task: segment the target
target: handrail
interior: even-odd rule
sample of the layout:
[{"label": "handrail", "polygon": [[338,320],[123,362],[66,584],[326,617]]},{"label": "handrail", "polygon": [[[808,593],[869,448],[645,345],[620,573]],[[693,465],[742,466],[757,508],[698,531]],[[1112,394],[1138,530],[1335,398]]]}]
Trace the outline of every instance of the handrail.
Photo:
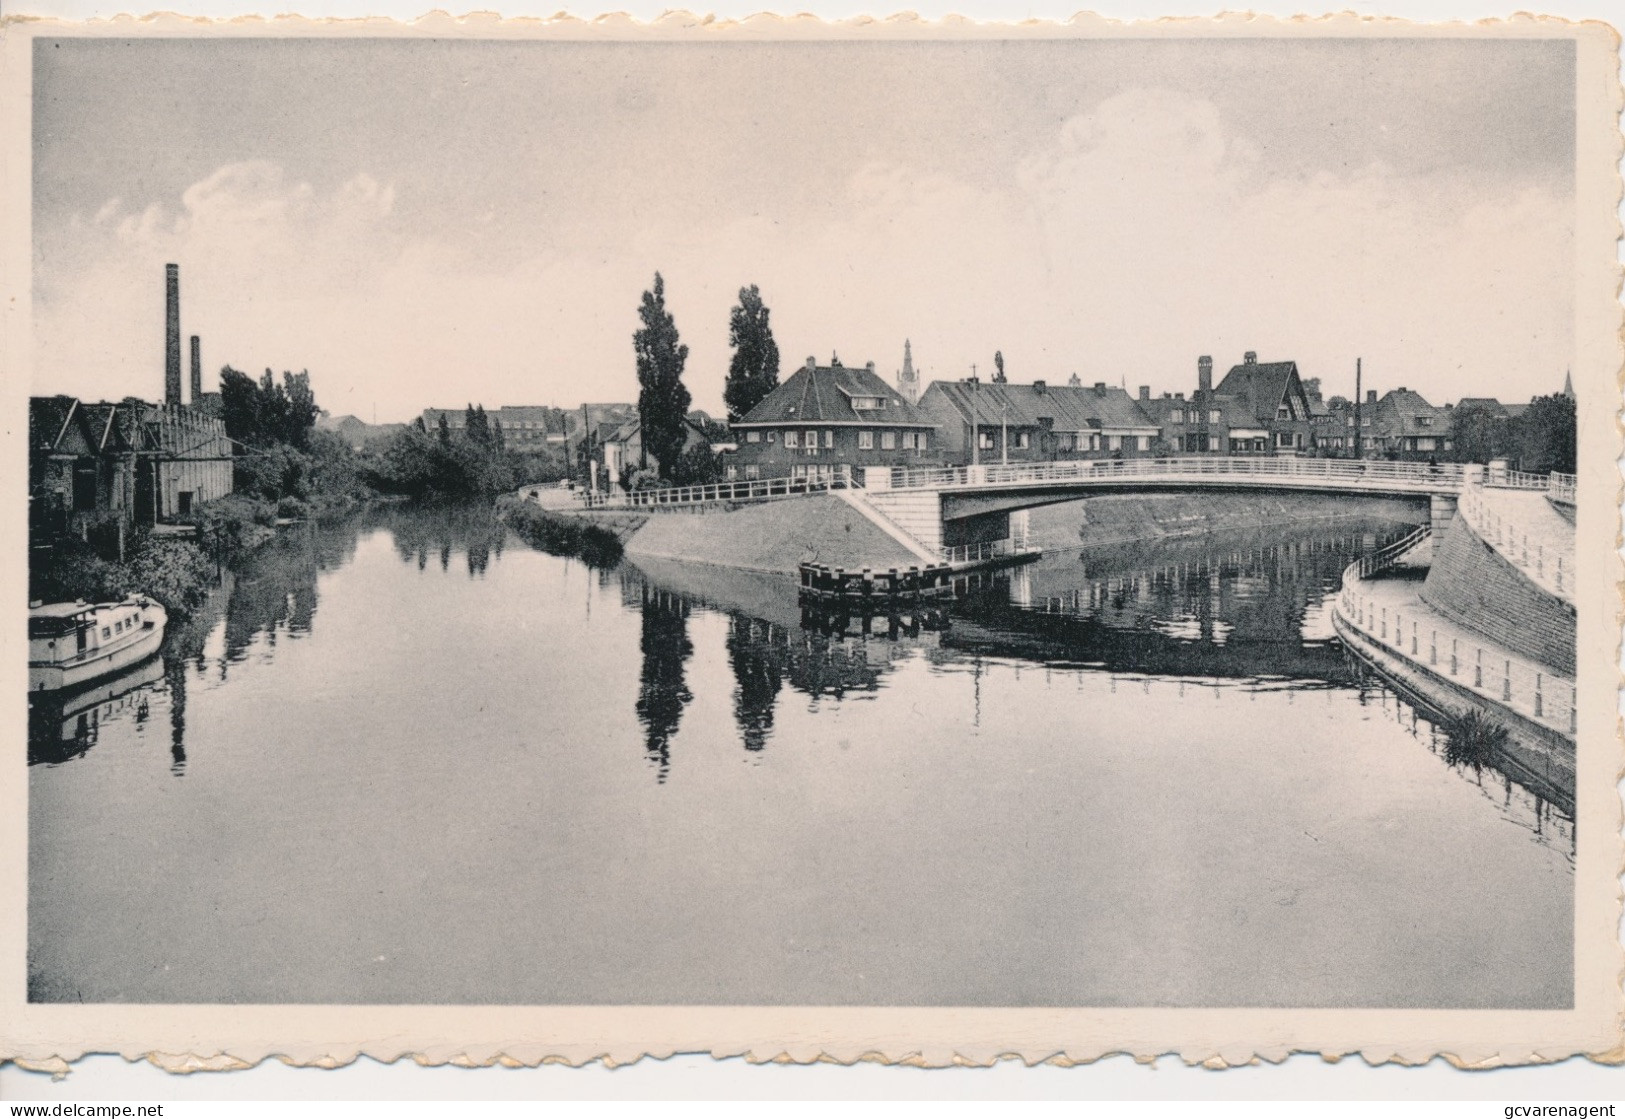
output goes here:
[{"label": "handrail", "polygon": [[1365,561],[1401,547],[1403,540],[1346,567],[1334,610],[1339,620],[1391,654],[1482,698],[1572,739],[1577,730],[1577,693],[1574,681],[1532,661],[1525,660],[1492,643],[1480,643],[1470,631],[1457,626],[1418,603],[1404,608],[1393,602],[1374,601],[1363,584]]},{"label": "handrail", "polygon": [[1576,505],[1577,489],[1577,477],[1573,475],[1554,472],[1548,476],[1547,493],[1549,500],[1566,505]]},{"label": "handrail", "polygon": [[1351,572],[1358,578],[1367,578],[1394,567],[1400,558],[1430,537],[1432,532],[1430,525],[1423,525],[1404,537],[1358,559],[1345,570],[1344,577],[1346,583]]},{"label": "handrail", "polygon": [[[1139,478],[1203,479],[1215,477],[1322,480],[1347,484],[1350,488],[1399,486],[1432,492],[1459,490],[1483,469],[1472,465],[1361,461],[1283,457],[1236,457],[1191,456],[1170,458],[1134,458],[1111,460],[1073,460],[1041,463],[999,464],[931,468],[893,467],[890,473],[890,489],[1012,485],[1034,482]],[[1524,476],[1509,476],[1509,484],[1524,485]]]},{"label": "handrail", "polygon": [[1483,488],[1467,487],[1460,495],[1456,509],[1472,528],[1474,533],[1506,561],[1516,567],[1536,585],[1566,601],[1572,602],[1575,562],[1573,538],[1543,539],[1537,531],[1533,542],[1527,526],[1504,516],[1485,501]]},{"label": "handrail", "polygon": [[587,508],[639,508],[697,504],[722,501],[748,501],[802,495],[852,487],[850,466],[840,463],[831,474],[815,478],[797,478],[785,477],[716,483],[698,486],[651,489],[608,494],[584,493],[583,498]]}]

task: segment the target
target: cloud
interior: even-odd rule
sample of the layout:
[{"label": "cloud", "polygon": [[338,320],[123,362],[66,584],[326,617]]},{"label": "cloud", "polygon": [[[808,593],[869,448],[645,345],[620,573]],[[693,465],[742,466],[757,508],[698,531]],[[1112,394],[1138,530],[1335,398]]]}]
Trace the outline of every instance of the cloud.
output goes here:
[{"label": "cloud", "polygon": [[98,396],[155,395],[162,383],[162,264],[181,264],[184,331],[202,335],[207,368],[310,368],[319,399],[334,411],[401,419],[430,404],[560,403],[636,396],[630,342],[639,295],[659,269],[690,354],[688,377],[698,405],[717,408],[727,359],[727,312],[742,284],[761,285],[788,368],[810,353],[894,370],[907,336],[926,375],[961,377],[1002,349],[1015,379],[1082,377],[1179,392],[1192,388],[1196,355],[1211,352],[1222,368],[1251,348],[1267,359],[1294,358],[1332,392],[1349,392],[1356,355],[1377,387],[1406,384],[1440,400],[1484,392],[1518,400],[1559,385],[1571,352],[1570,201],[1540,187],[1514,191],[1448,175],[1401,175],[1380,163],[1308,176],[1277,173],[1269,155],[1207,100],[1161,89],[1128,89],[1059,124],[1041,149],[974,182],[896,162],[866,161],[810,206],[761,188],[738,206],[657,219],[651,211],[562,239],[502,211],[444,215],[432,227],[466,232],[431,236],[404,217],[395,185],[357,170],[336,187],[323,190],[269,161],[233,163],[202,177],[168,205],[128,210],[117,199],[41,238],[36,256],[36,360],[41,389]]}]

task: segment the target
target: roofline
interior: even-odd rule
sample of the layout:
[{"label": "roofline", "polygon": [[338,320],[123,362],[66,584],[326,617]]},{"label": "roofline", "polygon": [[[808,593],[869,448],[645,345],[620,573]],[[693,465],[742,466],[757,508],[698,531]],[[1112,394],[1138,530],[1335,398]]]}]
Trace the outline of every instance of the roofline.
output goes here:
[{"label": "roofline", "polygon": [[807,427],[911,427],[934,428],[940,425],[928,421],[902,420],[889,422],[860,420],[856,421],[838,420],[787,420],[736,422],[729,425],[730,429],[750,428]]}]

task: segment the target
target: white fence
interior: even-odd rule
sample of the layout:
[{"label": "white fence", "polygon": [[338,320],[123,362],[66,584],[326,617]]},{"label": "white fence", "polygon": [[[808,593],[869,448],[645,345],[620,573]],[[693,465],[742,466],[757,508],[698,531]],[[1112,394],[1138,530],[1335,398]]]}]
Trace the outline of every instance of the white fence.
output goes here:
[{"label": "white fence", "polygon": [[831,473],[815,478],[795,478],[787,477],[718,483],[700,486],[660,488],[603,494],[587,493],[582,495],[588,508],[638,508],[692,505],[714,502],[739,502],[764,500],[824,492],[851,487],[853,483],[849,466],[843,464],[833,468]]},{"label": "white fence", "polygon": [[973,544],[944,547],[941,552],[943,559],[953,565],[980,563],[1021,554],[1032,550],[1022,542],[1011,538]]},{"label": "white fence", "polygon": [[1577,480],[1576,475],[1562,474],[1554,472],[1548,476],[1547,495],[1550,500],[1565,505],[1572,506],[1576,504]]},{"label": "white fence", "polygon": [[1576,691],[1574,681],[1536,663],[1508,655],[1503,648],[1485,643],[1467,630],[1452,625],[1419,602],[1396,603],[1374,589],[1382,585],[1363,583],[1362,560],[1346,569],[1336,608],[1342,621],[1358,630],[1369,640],[1407,662],[1420,666],[1492,703],[1508,708],[1543,726],[1572,738],[1576,731]]},{"label": "white fence", "polygon": [[1138,458],[1017,464],[986,464],[964,467],[867,469],[866,488],[905,488],[992,487],[1032,484],[1141,479],[1208,481],[1219,479],[1250,479],[1265,483],[1302,484],[1331,483],[1337,488],[1386,490],[1407,489],[1423,493],[1454,492],[1481,476],[1483,468],[1475,465],[1364,461],[1287,457],[1235,457],[1194,456],[1174,458]]},{"label": "white fence", "polygon": [[[1572,535],[1557,539],[1530,538],[1528,526],[1502,514],[1480,488],[1470,487],[1460,494],[1457,514],[1464,517],[1477,535],[1494,548],[1497,554],[1520,569],[1531,581],[1554,595],[1572,601],[1574,570],[1574,543]],[[1546,489],[1546,479],[1542,477],[1541,489]]]}]

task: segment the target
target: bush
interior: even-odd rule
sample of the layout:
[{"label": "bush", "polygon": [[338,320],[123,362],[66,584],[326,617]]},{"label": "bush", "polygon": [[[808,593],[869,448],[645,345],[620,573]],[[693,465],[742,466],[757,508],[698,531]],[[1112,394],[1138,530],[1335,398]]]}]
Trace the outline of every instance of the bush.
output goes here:
[{"label": "bush", "polygon": [[47,602],[56,602],[82,600],[89,602],[118,601],[130,593],[130,574],[126,566],[99,558],[87,545],[69,537],[53,549],[48,560],[32,573],[31,597]]},{"label": "bush", "polygon": [[155,599],[171,612],[183,614],[188,613],[202,603],[215,581],[215,567],[200,547],[182,541],[148,539],[129,564],[129,580],[134,589]]},{"label": "bush", "polygon": [[301,520],[308,519],[311,513],[311,506],[306,502],[295,496],[289,495],[280,499],[276,506],[276,513],[279,518]]},{"label": "bush", "polygon": [[613,533],[595,524],[574,517],[552,514],[531,503],[506,496],[498,500],[496,508],[503,521],[528,543],[551,554],[579,557],[591,567],[609,568],[619,561],[623,550],[619,538]]}]

